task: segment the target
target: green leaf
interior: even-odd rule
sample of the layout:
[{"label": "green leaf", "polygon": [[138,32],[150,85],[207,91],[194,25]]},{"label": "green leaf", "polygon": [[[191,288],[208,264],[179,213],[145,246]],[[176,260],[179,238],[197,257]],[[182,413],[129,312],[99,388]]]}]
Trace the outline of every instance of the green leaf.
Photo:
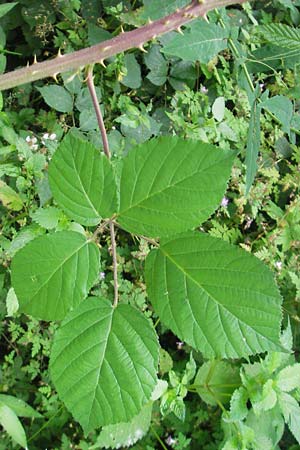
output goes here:
[{"label": "green leaf", "polygon": [[293,114],[293,104],[288,98],[281,95],[278,95],[266,100],[260,104],[260,108],[263,108],[270,112],[281,122],[283,131],[289,134],[290,130],[291,122]]},{"label": "green leaf", "polygon": [[59,220],[62,216],[62,212],[58,209],[50,206],[51,207],[44,208],[40,208],[33,213],[31,215],[32,220],[39,224],[42,227],[46,229],[52,229],[57,227]]},{"label": "green leaf", "polygon": [[69,134],[63,141],[56,151],[50,164],[49,171],[49,180],[51,189],[54,197],[59,205],[71,218],[84,225],[90,226],[98,224],[102,217],[111,217],[117,210],[117,201],[116,184],[112,167],[107,158],[103,155],[92,145],[88,142],[80,139]]},{"label": "green leaf", "polygon": [[167,2],[163,2],[160,0],[144,0],[144,9],[141,14],[141,17],[147,20],[148,19],[155,20],[161,18],[159,17],[164,17],[173,12],[178,8],[180,8],[188,4],[188,0],[168,0]]},{"label": "green leaf", "polygon": [[128,87],[132,89],[138,89],[141,85],[142,81],[141,74],[141,70],[140,66],[137,61],[134,54],[126,54],[124,57],[124,63],[127,71],[126,75],[122,78],[121,82],[123,85]]},{"label": "green leaf", "polygon": [[124,423],[120,423],[103,427],[101,432],[97,439],[96,444],[89,448],[93,449],[101,448],[112,449],[117,449],[121,447],[129,447],[133,445],[144,436],[146,435],[150,427],[152,410],[152,401],[150,403],[144,406],[138,415],[135,416],[130,422]]},{"label": "green leaf", "polygon": [[212,110],[213,116],[218,122],[220,122],[224,119],[225,109],[225,101],[224,97],[217,97],[212,106]]},{"label": "green leaf", "polygon": [[289,392],[297,388],[300,388],[300,363],[297,363],[292,366],[290,366],[286,367],[280,371],[277,377],[277,385],[282,391]]},{"label": "green leaf", "polygon": [[239,420],[243,420],[247,415],[249,410],[248,411],[247,405],[248,399],[248,395],[247,390],[243,387],[239,387],[241,388],[236,389],[233,393],[230,400],[230,420],[235,421]]},{"label": "green leaf", "polygon": [[298,403],[291,395],[282,392],[279,397],[279,401],[282,412],[283,413],[284,419],[290,430],[299,444],[300,444],[300,408]]},{"label": "green leaf", "polygon": [[270,24],[258,27],[257,31],[262,33],[265,39],[275,45],[298,51],[300,50],[300,30],[296,28],[289,26],[285,24],[278,23]]},{"label": "green leaf", "polygon": [[137,310],[129,305],[123,304],[114,309],[108,301],[101,298],[89,298],[67,316],[55,337],[51,355],[50,366],[52,378],[59,395],[76,419],[82,426],[86,433],[95,428],[121,422],[128,422],[141,411],[142,406],[148,402],[157,382],[156,376],[158,361],[159,348],[156,334],[149,321]]},{"label": "green leaf", "polygon": [[23,202],[19,195],[9,186],[4,182],[5,181],[0,180],[0,200],[6,208],[11,210],[14,211],[20,211],[23,207]]},{"label": "green leaf", "polygon": [[247,141],[246,158],[245,162],[246,166],[246,196],[249,192],[255,177],[257,170],[257,160],[260,144],[260,119],[261,109],[258,105],[258,99],[255,99],[251,108],[250,122],[247,137]]},{"label": "green leaf", "polygon": [[194,383],[197,392],[203,401],[211,405],[217,405],[221,402],[223,404],[229,403],[231,396],[235,389],[239,386],[241,382],[239,374],[239,368],[233,366],[229,363],[224,361],[211,360],[202,365],[197,373]]},{"label": "green leaf", "polygon": [[146,66],[150,69],[150,73],[146,76],[151,82],[151,83],[157,86],[161,86],[166,82],[168,73],[168,64],[163,56],[160,51],[161,47],[158,45],[153,45],[147,54],[145,54],[144,58]]},{"label": "green leaf", "polygon": [[201,61],[201,63],[207,63],[217,55],[221,51],[227,48],[228,31],[212,23],[208,23],[203,20],[197,20],[190,25],[188,30],[185,31],[184,35],[179,34],[173,39],[163,48],[162,52],[168,55],[175,56],[187,61]]},{"label": "green leaf", "polygon": [[7,14],[12,8],[18,4],[18,2],[12,2],[10,3],[5,3],[1,5],[0,6],[0,18]]},{"label": "green leaf", "polygon": [[13,410],[6,405],[0,403],[0,423],[4,429],[14,441],[24,448],[27,448],[27,444],[26,435],[23,427],[17,416]]},{"label": "green leaf", "polygon": [[151,140],[133,149],[124,160],[120,185],[120,211],[118,217],[118,221],[123,228],[130,232],[154,237],[171,234],[193,228],[208,218],[220,204],[230,173],[232,164],[235,154],[230,151],[223,151],[211,145],[196,141],[188,141],[174,137],[159,137]]},{"label": "green leaf", "polygon": [[219,357],[236,358],[269,350],[282,351],[279,338],[281,319],[281,297],[271,272],[262,262],[245,251],[216,238],[201,233],[189,232],[169,239],[162,240],[160,248],[151,251],[146,260],[146,281],[149,297],[162,322],[168,327],[181,339],[208,357]]},{"label": "green leaf", "polygon": [[18,310],[19,309],[19,305],[17,297],[13,288],[11,287],[8,291],[6,298],[6,304],[7,312],[7,316],[14,316]]},{"label": "green leaf", "polygon": [[277,401],[277,395],[273,385],[274,383],[273,379],[269,379],[263,386],[262,393],[258,401],[254,401],[252,398],[252,403],[254,412],[258,415],[263,412],[270,410],[276,405]]},{"label": "green leaf", "polygon": [[88,241],[82,234],[71,231],[64,231],[42,236],[30,242],[15,255],[12,262],[12,283],[19,301],[21,311],[43,320],[58,320],[63,319],[67,312],[76,306],[87,296],[99,273],[100,267],[100,256],[97,246],[93,243]]},{"label": "green leaf", "polygon": [[9,407],[14,411],[16,415],[23,417],[38,418],[42,418],[43,416],[39,413],[36,411],[24,401],[13,396],[4,394],[0,394],[0,403],[4,404]]},{"label": "green leaf", "polygon": [[47,86],[41,87],[36,88],[38,89],[47,105],[56,110],[60,112],[67,113],[71,112],[73,109],[73,98],[71,94],[64,87],[56,85],[51,85]]}]

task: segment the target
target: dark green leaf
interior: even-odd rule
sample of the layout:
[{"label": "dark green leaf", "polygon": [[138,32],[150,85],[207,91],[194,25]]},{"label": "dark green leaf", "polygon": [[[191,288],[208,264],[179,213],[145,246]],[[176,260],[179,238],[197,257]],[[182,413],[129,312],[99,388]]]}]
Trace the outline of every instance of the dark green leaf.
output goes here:
[{"label": "dark green leaf", "polygon": [[72,96],[64,87],[56,85],[51,85],[37,88],[43,97],[44,100],[47,104],[49,106],[57,111],[67,113],[72,111],[73,107],[73,100]]}]

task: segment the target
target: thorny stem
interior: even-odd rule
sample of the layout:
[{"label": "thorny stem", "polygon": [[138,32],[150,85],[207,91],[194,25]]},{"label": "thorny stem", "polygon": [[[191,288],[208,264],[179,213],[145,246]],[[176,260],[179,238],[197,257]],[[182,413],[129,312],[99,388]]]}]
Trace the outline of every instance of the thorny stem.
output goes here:
[{"label": "thorny stem", "polygon": [[41,79],[49,77],[55,77],[60,73],[68,71],[76,71],[90,64],[98,63],[102,63],[105,59],[132,48],[143,48],[143,44],[153,39],[157,36],[161,35],[173,30],[180,29],[181,26],[194,19],[205,15],[209,10],[234,4],[242,4],[248,0],[193,0],[190,4],[161,19],[157,20],[137,29],[128,32],[122,33],[111,39],[87,48],[71,53],[64,55],[59,53],[57,57],[51,60],[38,63],[36,62],[30,66],[0,75],[0,90],[4,90]]},{"label": "thorny stem", "polygon": [[[103,144],[104,152],[107,158],[110,159],[111,155],[109,148],[108,140],[105,126],[102,114],[99,105],[97,97],[94,83],[93,70],[93,66],[89,66],[87,76],[87,83],[97,118],[98,123],[101,134]],[[114,294],[114,298],[113,307],[116,307],[118,303],[118,284],[117,261],[117,255],[115,233],[115,228],[113,218],[108,221],[106,221],[95,230],[94,237],[109,223],[110,228],[111,246],[113,265]]]},{"label": "thorny stem", "polygon": [[102,138],[104,152],[108,159],[111,157],[107,135],[103,118],[99,104],[97,96],[93,79],[93,66],[89,66],[88,68],[87,77],[87,84],[92,100],[97,119]]}]

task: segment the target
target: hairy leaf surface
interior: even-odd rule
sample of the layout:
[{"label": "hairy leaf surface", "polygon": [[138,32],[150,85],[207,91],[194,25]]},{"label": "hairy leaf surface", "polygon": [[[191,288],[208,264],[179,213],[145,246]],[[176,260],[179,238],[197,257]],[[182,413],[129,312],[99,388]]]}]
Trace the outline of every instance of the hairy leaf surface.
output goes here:
[{"label": "hairy leaf surface", "polygon": [[226,187],[235,153],[221,150],[212,145],[197,141],[187,141],[173,137],[163,137],[157,139],[153,139],[133,149],[125,159],[121,176],[120,195],[120,210],[118,218],[120,225],[130,232],[154,237],[171,234],[193,228],[208,218],[220,203]]},{"label": "hairy leaf surface", "polygon": [[157,370],[159,349],[157,337],[153,328],[147,319],[137,310],[129,305],[120,305],[115,309],[107,300],[100,298],[89,298],[68,315],[56,335],[52,349],[50,367],[53,381],[60,396],[74,416],[80,423],[86,432],[98,427],[121,422],[127,422],[140,412],[142,407],[149,400],[157,382],[156,374]]},{"label": "hairy leaf surface", "polygon": [[117,201],[116,186],[112,166],[106,157],[100,154],[98,150],[88,142],[80,139],[69,134],[56,151],[49,166],[49,179],[52,192],[54,197],[57,202],[71,218],[84,225],[90,226],[98,224],[103,217],[110,217],[117,212]]},{"label": "hairy leaf surface", "polygon": [[17,253],[12,262],[12,283],[19,301],[21,311],[43,320],[58,320],[63,319],[67,312],[81,302],[88,294],[98,275],[100,268],[100,255],[97,247],[94,243],[87,241],[84,235],[71,231],[64,231],[42,236],[30,242]]},{"label": "hairy leaf surface", "polygon": [[246,252],[223,241],[201,233],[189,232],[162,242],[160,248],[149,252],[146,263],[146,282],[150,300],[163,323],[167,326],[179,337],[208,357],[216,356],[234,358],[266,351],[282,349],[279,338],[281,318],[281,298],[271,272],[261,261]]}]

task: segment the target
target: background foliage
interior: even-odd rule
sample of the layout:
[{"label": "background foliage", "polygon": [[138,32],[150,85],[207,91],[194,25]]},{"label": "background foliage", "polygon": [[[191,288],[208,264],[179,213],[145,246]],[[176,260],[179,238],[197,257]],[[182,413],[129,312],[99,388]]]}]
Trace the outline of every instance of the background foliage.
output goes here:
[{"label": "background foliage", "polygon": [[[55,151],[66,132],[71,131],[73,138],[85,139],[87,154],[91,144],[102,148],[95,115],[83,74],[74,78],[69,74],[62,75],[57,85],[53,79],[22,86],[5,93],[0,116],[0,228],[0,307],[1,321],[0,422],[6,431],[1,434],[0,449],[16,448],[20,445],[32,449],[65,449],[114,448],[121,442],[135,449],[274,449],[296,449],[299,442],[300,416],[299,404],[300,372],[298,364],[300,279],[299,275],[300,219],[299,207],[300,159],[298,144],[299,126],[299,1],[275,0],[267,3],[260,1],[209,13],[209,23],[195,21],[184,29],[185,51],[179,51],[175,41],[182,38],[176,31],[157,38],[146,46],[147,53],[136,50],[108,59],[106,69],[97,66],[95,73],[98,97],[102,106],[116,173],[120,175],[123,159],[135,145],[166,134],[196,139],[238,152],[226,194],[213,216],[201,225],[201,230],[252,253],[274,272],[283,298],[284,329],[281,339],[282,349],[293,350],[293,354],[275,351],[246,359],[208,360],[175,337],[158,319],[146,295],[144,272],[146,257],[150,249],[149,242],[120,231],[117,237],[121,302],[135,307],[154,322],[161,343],[159,377],[169,384],[161,386],[156,398],[152,398],[129,428],[126,423],[113,430],[92,431],[86,436],[58,397],[49,375],[49,358],[56,324],[37,320],[21,313],[15,293],[11,288],[10,270],[12,257],[27,243],[52,231],[83,231],[82,220],[71,221],[52,199],[47,168],[51,160],[50,183],[55,171]],[[149,17],[154,20],[189,2],[171,1],[161,8],[161,2],[104,0],[42,1],[22,0],[7,6],[0,4],[0,71],[25,65],[35,55],[41,59],[94,44],[146,22]],[[103,232],[101,239],[101,269],[91,276],[92,294],[107,298],[113,291],[109,233]],[[219,38],[214,47],[208,48],[203,41],[211,33]],[[190,45],[196,38],[198,43],[195,55]],[[97,223],[97,213],[93,221],[83,224],[90,226]]]}]

